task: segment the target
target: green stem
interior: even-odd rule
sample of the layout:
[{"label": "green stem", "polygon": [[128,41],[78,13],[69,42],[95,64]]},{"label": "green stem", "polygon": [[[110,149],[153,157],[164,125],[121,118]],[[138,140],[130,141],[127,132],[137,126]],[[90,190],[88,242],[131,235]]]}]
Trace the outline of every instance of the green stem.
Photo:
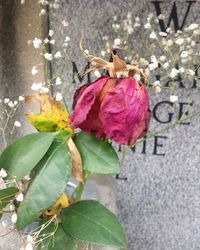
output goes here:
[{"label": "green stem", "polygon": [[84,183],[80,182],[78,186],[77,187],[76,191],[77,193],[76,197],[76,201],[80,201],[81,199],[82,193],[84,189]]}]

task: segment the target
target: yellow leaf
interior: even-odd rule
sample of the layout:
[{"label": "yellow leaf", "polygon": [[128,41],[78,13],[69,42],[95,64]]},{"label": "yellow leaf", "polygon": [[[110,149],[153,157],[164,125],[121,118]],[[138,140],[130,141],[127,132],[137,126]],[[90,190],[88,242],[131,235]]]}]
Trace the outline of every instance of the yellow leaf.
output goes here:
[{"label": "yellow leaf", "polygon": [[82,162],[80,154],[76,146],[71,138],[68,141],[68,146],[71,154],[72,162],[72,175],[73,177],[81,182],[83,182],[83,173]]},{"label": "yellow leaf", "polygon": [[68,198],[66,194],[67,193],[63,193],[62,195],[53,206],[44,212],[45,215],[50,216],[51,216],[61,211],[63,207],[64,208],[65,208],[69,206],[69,203]]},{"label": "yellow leaf", "polygon": [[38,131],[43,132],[48,132],[59,131],[63,130],[67,132],[72,134],[74,129],[70,128],[69,121],[69,114],[63,105],[56,101],[53,97],[46,94],[37,94],[35,95],[27,96],[26,99],[26,103],[39,102],[40,106],[40,111],[38,114],[32,113],[27,114],[27,117],[31,123]]}]

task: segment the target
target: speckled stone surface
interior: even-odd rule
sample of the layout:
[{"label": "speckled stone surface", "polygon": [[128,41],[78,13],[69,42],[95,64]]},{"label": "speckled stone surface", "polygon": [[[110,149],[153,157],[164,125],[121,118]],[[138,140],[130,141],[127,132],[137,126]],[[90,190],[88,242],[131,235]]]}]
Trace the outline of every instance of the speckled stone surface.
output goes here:
[{"label": "speckled stone surface", "polygon": [[[128,154],[122,167],[122,175],[128,178],[127,181],[117,180],[117,198],[118,214],[127,232],[130,250],[196,250],[200,249],[200,149],[200,135],[199,130],[200,118],[196,117],[190,120],[190,125],[179,125],[175,129],[171,129],[164,133],[160,133],[159,136],[166,136],[157,138],[157,154],[166,154],[163,156],[153,154],[154,150],[155,138],[149,139],[146,143],[146,154],[141,153],[143,149],[143,145],[137,145],[135,153],[129,149]],[[51,18],[51,28],[55,31],[55,35],[60,37],[59,42],[53,47],[53,51],[59,50],[66,35],[71,38],[69,57],[75,62],[78,68],[87,63],[79,51],[79,41],[82,33],[85,38],[85,47],[95,53],[99,54],[101,47],[99,40],[103,35],[110,34],[111,37],[115,38],[111,28],[113,15],[117,15],[122,21],[129,10],[134,16],[139,16],[142,20],[151,12],[155,14],[155,8],[152,1],[120,0],[79,0],[73,1],[67,0],[63,0],[61,9],[57,11],[57,15]],[[187,20],[187,25],[194,22],[200,24],[200,16],[199,11],[200,5],[200,1],[198,0],[191,7]],[[180,102],[187,102],[190,95],[196,91],[196,95],[199,96],[199,91],[189,88],[178,92],[179,100],[176,108],[180,108]],[[69,64],[63,78],[68,84],[68,89],[70,93],[76,87],[80,85],[79,81],[72,84],[71,64]],[[183,0],[176,2],[179,20],[181,22],[186,12],[187,3]],[[167,0],[162,0],[162,13],[168,16],[175,1]],[[158,116],[163,119],[167,119],[170,107],[166,105],[161,105],[158,111]],[[160,96],[151,98],[151,109],[157,103],[164,100],[168,100],[169,95],[164,92]],[[150,131],[156,131],[164,127],[153,118],[150,127]],[[190,113],[200,110],[200,103],[198,97],[189,111]],[[142,47],[141,34],[137,33],[135,39],[138,39],[138,48],[145,53],[146,48]],[[64,19],[70,23],[64,32],[60,23]],[[60,65],[58,62],[57,66],[59,69]]]}]

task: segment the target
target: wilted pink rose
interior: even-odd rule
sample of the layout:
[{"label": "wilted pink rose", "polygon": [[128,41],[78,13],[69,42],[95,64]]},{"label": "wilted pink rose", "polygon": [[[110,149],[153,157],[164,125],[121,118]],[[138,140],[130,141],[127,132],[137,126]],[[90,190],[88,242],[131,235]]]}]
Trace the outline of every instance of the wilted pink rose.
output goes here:
[{"label": "wilted pink rose", "polygon": [[145,85],[137,81],[134,77],[116,78],[112,78],[109,76],[102,76],[93,83],[84,85],[76,91],[74,98],[74,106],[75,108],[70,118],[72,128],[78,127],[84,131],[96,134],[97,138],[109,138],[120,144],[126,144],[130,145],[135,143],[137,139],[145,135],[148,129],[151,113],[149,109],[149,97]]}]

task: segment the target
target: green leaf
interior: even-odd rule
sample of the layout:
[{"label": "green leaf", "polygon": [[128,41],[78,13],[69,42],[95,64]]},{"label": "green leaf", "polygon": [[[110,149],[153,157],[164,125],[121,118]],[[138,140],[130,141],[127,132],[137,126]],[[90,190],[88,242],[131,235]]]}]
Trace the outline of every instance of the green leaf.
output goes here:
[{"label": "green leaf", "polygon": [[84,170],[86,170],[90,172],[101,174],[115,174],[119,173],[119,166],[120,168],[118,157],[116,153],[111,144],[107,141],[103,140],[99,140],[93,135],[84,132],[80,132],[77,136],[74,141],[81,155]]},{"label": "green leaf", "polygon": [[37,171],[34,178],[31,183],[25,197],[24,201],[19,205],[18,213],[17,228],[22,229],[33,221],[38,218],[42,211],[47,209],[51,207],[61,196],[66,186],[68,181],[71,176],[72,166],[71,158],[68,146],[66,142],[54,142],[47,153],[38,165],[37,167]]},{"label": "green leaf", "polygon": [[7,206],[10,202],[10,201],[14,199],[15,195],[19,192],[19,189],[15,187],[8,187],[8,188],[1,190],[0,191],[0,210],[1,210]]},{"label": "green leaf", "polygon": [[62,223],[63,227],[67,234],[71,235],[74,238],[88,242],[98,244],[104,245],[108,245],[113,247],[126,248],[127,246],[125,235],[123,229],[116,216],[98,202],[90,200],[92,201],[81,201],[74,204],[63,210],[62,215]]},{"label": "green leaf", "polygon": [[51,223],[43,230],[42,230],[38,237],[41,241],[37,247],[36,249],[39,250],[77,250],[77,245],[76,241],[67,235],[63,229],[61,224],[58,225],[58,228],[55,227],[57,227],[56,224],[52,223]]},{"label": "green leaf", "polygon": [[4,168],[10,174],[7,178],[13,178],[14,175],[18,181],[20,180],[32,170],[39,161],[40,161],[47,151],[52,143],[57,133],[35,133],[23,137],[19,139],[18,139],[8,146],[3,152],[0,157],[0,168]]}]

